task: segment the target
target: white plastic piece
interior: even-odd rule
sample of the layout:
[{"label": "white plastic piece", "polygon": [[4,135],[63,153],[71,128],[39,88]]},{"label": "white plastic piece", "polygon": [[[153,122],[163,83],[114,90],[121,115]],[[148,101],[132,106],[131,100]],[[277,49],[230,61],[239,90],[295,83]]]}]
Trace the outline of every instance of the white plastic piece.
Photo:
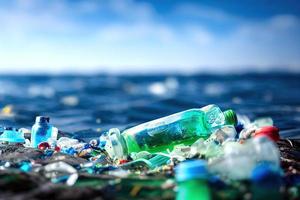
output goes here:
[{"label": "white plastic piece", "polygon": [[105,145],[105,149],[108,154],[112,159],[116,158],[120,159],[124,159],[126,157],[124,149],[124,145],[122,141],[120,130],[116,128],[113,128],[109,130],[107,140]]},{"label": "white plastic piece", "polygon": [[50,172],[59,172],[66,173],[70,174],[69,178],[67,179],[66,184],[69,186],[71,186],[75,184],[78,178],[78,174],[76,169],[70,165],[64,162],[60,161],[58,162],[52,163],[47,165],[44,167],[45,171],[49,173]]},{"label": "white plastic piece", "polygon": [[80,142],[76,139],[74,139],[66,137],[61,137],[57,142],[57,146],[59,146],[61,148],[67,148],[72,147]]},{"label": "white plastic piece", "polygon": [[266,162],[273,164],[276,168],[280,166],[280,156],[278,148],[271,140],[266,137],[262,137],[254,138],[248,140],[243,144],[235,142],[227,142],[224,146],[224,155],[217,159],[209,161],[209,168],[212,173],[216,173],[234,180],[239,180],[246,179],[250,178],[251,173],[255,166],[261,163]]}]

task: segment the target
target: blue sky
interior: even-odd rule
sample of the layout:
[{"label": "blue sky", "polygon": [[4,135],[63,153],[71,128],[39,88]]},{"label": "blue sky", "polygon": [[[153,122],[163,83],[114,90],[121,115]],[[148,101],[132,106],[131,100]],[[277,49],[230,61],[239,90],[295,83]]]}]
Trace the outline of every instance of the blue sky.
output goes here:
[{"label": "blue sky", "polygon": [[129,0],[48,0],[0,0],[0,73],[16,72],[25,73],[65,73],[83,73],[106,72],[128,73],[135,72],[178,72],[191,73],[195,71],[206,72],[225,72],[255,70],[255,71],[278,70],[300,71],[300,4],[295,1],[264,0],[190,1],[168,0],[139,1]]}]

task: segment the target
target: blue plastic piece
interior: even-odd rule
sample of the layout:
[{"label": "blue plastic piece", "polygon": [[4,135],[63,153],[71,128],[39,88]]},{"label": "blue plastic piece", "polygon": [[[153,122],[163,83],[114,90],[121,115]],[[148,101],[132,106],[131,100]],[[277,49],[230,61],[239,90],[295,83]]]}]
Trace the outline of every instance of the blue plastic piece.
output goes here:
[{"label": "blue plastic piece", "polygon": [[235,127],[237,133],[236,138],[240,138],[239,137],[240,132],[244,129],[244,125],[240,122],[238,122],[238,123]]},{"label": "blue plastic piece", "polygon": [[194,179],[207,179],[209,178],[209,174],[207,170],[207,162],[204,160],[196,160],[192,161],[189,161],[183,162],[176,167],[176,177],[177,181],[184,181]]},{"label": "blue plastic piece", "polygon": [[73,155],[77,153],[79,153],[72,147],[68,148],[64,148],[60,151],[63,153],[70,154],[68,155]]},{"label": "blue plastic piece", "polygon": [[52,125],[50,124],[49,123],[50,118],[48,117],[42,116],[38,116],[37,118],[36,116],[36,121],[32,128],[31,135],[31,146],[35,148],[37,148],[38,144],[42,142],[46,142],[52,135]]},{"label": "blue plastic piece", "polygon": [[259,165],[252,171],[251,179],[255,185],[259,185],[260,187],[269,188],[275,188],[280,187],[280,186],[282,182],[281,173],[281,169],[280,169],[272,164],[270,163],[263,163]]},{"label": "blue plastic piece", "polygon": [[32,167],[31,163],[29,162],[23,162],[20,167],[20,170],[24,172],[28,172],[31,171]]},{"label": "blue plastic piece", "polygon": [[21,131],[20,133],[17,129],[10,127],[6,127],[8,128],[4,128],[4,132],[0,135],[0,141],[8,142],[13,143],[24,143],[25,141],[24,135]]}]

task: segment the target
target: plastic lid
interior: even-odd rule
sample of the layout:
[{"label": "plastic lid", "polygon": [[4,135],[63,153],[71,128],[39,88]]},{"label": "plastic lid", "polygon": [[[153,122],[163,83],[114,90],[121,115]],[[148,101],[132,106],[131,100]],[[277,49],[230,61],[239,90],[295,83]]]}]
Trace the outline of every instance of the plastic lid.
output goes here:
[{"label": "plastic lid", "polygon": [[48,116],[37,116],[35,122],[38,123],[49,123],[50,119]]},{"label": "plastic lid", "polygon": [[265,136],[269,138],[270,139],[275,142],[279,140],[280,139],[279,130],[277,127],[273,126],[267,126],[260,128],[255,131],[255,133],[254,137]]},{"label": "plastic lid", "polygon": [[260,164],[254,168],[251,175],[251,179],[256,185],[261,186],[272,188],[274,188],[274,186],[280,186],[281,182],[281,169],[275,166],[271,163],[266,162],[261,164]]},{"label": "plastic lid", "polygon": [[177,181],[184,181],[194,179],[206,179],[208,178],[207,163],[205,160],[196,160],[192,161],[189,161],[183,162],[176,167],[176,177]]},{"label": "plastic lid", "polygon": [[237,123],[237,118],[236,114],[233,110],[229,109],[230,110],[227,110],[223,112],[225,117],[226,123],[230,125],[236,125]]}]

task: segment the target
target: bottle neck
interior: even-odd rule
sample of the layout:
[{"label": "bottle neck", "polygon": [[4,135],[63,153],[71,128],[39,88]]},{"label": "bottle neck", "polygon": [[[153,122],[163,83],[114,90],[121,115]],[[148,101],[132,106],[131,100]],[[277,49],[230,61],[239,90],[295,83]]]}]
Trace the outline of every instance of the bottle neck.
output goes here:
[{"label": "bottle neck", "polygon": [[233,110],[229,109],[231,110],[227,110],[223,112],[225,118],[226,124],[230,125],[234,125],[234,127],[237,123],[237,118],[236,114]]},{"label": "bottle neck", "polygon": [[35,122],[35,126],[36,125],[44,127],[49,127],[52,125],[46,122]]}]

